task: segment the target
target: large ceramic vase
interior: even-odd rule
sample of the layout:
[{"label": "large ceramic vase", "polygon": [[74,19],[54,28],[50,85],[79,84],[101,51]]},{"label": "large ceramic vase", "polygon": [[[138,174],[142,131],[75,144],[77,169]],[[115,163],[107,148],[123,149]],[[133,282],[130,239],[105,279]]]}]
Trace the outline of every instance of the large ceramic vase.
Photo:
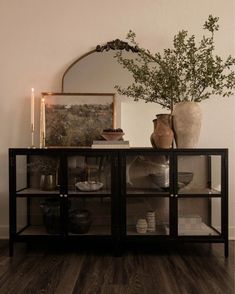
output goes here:
[{"label": "large ceramic vase", "polygon": [[198,144],[200,134],[201,126],[201,117],[202,119],[201,109],[198,103],[189,101],[181,102],[175,105],[173,112],[173,127],[175,135],[175,140],[177,148],[196,148]]},{"label": "large ceramic vase", "polygon": [[174,136],[173,131],[171,126],[171,122],[172,116],[169,114],[160,114],[155,116],[157,117],[157,118],[153,120],[154,126],[154,130],[150,138],[151,143],[154,148],[171,148],[172,146]]}]

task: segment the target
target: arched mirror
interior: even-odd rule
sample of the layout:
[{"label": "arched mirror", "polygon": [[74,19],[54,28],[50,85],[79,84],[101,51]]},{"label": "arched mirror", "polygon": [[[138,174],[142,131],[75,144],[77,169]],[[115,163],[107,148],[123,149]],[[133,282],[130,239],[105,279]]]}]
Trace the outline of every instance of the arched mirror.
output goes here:
[{"label": "arched mirror", "polygon": [[157,111],[156,104],[149,103],[147,104],[143,101],[133,102],[132,99],[118,95],[114,87],[118,85],[126,87],[133,82],[133,78],[131,74],[120,65],[114,57],[116,53],[116,50],[123,50],[123,56],[127,58],[133,58],[136,56],[137,48],[131,46],[126,42],[117,39],[102,46],[98,46],[93,50],[83,55],[70,65],[65,72],[62,79],[62,92],[67,93],[116,93],[116,126],[122,128],[125,133],[124,139],[129,140],[132,147],[143,146],[151,146],[149,138],[153,129],[152,119],[153,120]]}]

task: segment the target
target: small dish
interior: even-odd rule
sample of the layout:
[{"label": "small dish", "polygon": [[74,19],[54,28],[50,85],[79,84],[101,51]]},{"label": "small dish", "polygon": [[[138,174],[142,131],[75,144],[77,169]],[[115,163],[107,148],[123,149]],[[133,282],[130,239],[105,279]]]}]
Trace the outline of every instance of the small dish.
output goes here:
[{"label": "small dish", "polygon": [[75,184],[76,188],[80,190],[81,191],[87,192],[96,191],[100,190],[103,186],[103,183],[94,181],[86,181],[82,182],[78,182]]},{"label": "small dish", "polygon": [[108,141],[121,140],[124,134],[123,132],[103,132],[101,135],[104,139]]}]

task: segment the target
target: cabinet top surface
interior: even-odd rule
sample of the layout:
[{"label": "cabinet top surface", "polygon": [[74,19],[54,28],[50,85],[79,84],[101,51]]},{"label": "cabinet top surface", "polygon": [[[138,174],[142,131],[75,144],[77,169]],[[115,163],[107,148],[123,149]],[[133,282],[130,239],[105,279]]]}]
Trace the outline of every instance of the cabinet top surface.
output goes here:
[{"label": "cabinet top surface", "polygon": [[208,153],[217,153],[228,152],[228,148],[196,148],[192,149],[190,148],[180,149],[176,148],[168,149],[157,149],[150,147],[143,147],[119,148],[102,148],[80,147],[48,147],[46,148],[9,148],[9,152],[13,153],[28,154],[33,154],[54,153],[72,153],[76,152],[81,153],[90,152],[94,153],[105,152],[111,153],[110,152],[132,153],[139,152],[144,152],[165,153],[191,153],[195,154]]}]

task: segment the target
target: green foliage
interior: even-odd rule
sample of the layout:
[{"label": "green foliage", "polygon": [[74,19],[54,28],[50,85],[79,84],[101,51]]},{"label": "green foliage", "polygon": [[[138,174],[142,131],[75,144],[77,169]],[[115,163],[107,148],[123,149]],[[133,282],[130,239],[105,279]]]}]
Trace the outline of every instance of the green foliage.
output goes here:
[{"label": "green foliage", "polygon": [[52,175],[56,174],[56,172],[59,166],[59,163],[57,158],[46,156],[32,156],[30,159],[29,167],[31,172],[38,172],[42,175]]},{"label": "green foliage", "polygon": [[194,35],[189,36],[187,31],[183,30],[178,32],[174,37],[173,44],[173,49],[165,49],[162,54],[158,52],[153,54],[148,50],[140,47],[135,40],[136,35],[133,31],[129,31],[127,38],[133,45],[137,46],[139,51],[136,58],[132,59],[124,58],[121,50],[117,52],[116,57],[118,62],[126,69],[132,73],[135,82],[124,89],[119,86],[115,86],[119,94],[125,95],[129,97],[133,97],[135,101],[142,99],[148,102],[154,102],[160,104],[162,107],[170,109],[173,104],[183,101],[191,101],[200,102],[205,99],[207,99],[212,95],[230,96],[235,86],[235,73],[233,69],[235,64],[235,59],[229,55],[225,61],[217,55],[213,54],[215,48],[214,39],[214,32],[219,30],[218,19],[220,18],[209,15],[208,19],[202,27],[210,33],[209,37],[203,36],[200,42],[196,44]]}]

